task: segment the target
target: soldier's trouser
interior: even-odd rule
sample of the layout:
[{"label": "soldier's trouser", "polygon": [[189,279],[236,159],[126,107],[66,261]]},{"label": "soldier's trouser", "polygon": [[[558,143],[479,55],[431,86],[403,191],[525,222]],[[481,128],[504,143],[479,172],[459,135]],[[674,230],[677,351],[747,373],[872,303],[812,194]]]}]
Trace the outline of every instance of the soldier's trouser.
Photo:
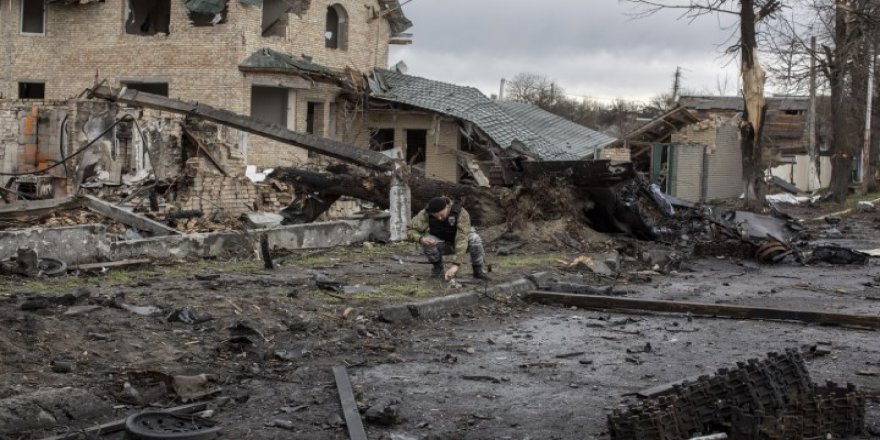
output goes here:
[{"label": "soldier's trouser", "polygon": [[[442,261],[442,255],[451,255],[455,254],[455,245],[451,242],[442,241],[436,245],[421,245],[424,254],[430,263],[437,263]],[[483,246],[481,237],[475,231],[471,231],[468,235],[468,247],[467,251],[470,256],[471,264],[476,266],[483,265],[484,261],[485,253]],[[440,239],[430,235],[426,236],[438,240]]]}]

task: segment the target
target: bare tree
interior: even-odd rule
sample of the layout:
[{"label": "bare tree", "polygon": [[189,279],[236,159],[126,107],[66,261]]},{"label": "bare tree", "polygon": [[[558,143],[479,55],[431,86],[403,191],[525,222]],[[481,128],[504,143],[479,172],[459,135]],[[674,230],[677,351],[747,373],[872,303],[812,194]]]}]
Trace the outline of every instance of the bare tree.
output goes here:
[{"label": "bare tree", "polygon": [[508,100],[531,103],[547,110],[559,99],[564,97],[564,90],[557,84],[549,79],[545,76],[529,72],[523,72],[514,76],[512,80],[508,81],[505,92]]},{"label": "bare tree", "polygon": [[[860,126],[865,123],[867,101],[866,97],[869,66],[875,61],[869,54],[880,33],[880,4],[875,0],[800,0],[772,32],[768,33],[769,51],[776,61],[771,70],[785,89],[803,91],[806,84],[814,81],[830,95],[830,135],[832,172],[831,187],[835,201],[841,202],[845,200],[851,180],[854,158],[858,151],[856,147],[871,139],[860,139]],[[872,176],[878,164],[874,153],[864,175]],[[818,78],[813,77],[813,70],[818,70]]]},{"label": "bare tree", "polygon": [[692,20],[714,15],[734,15],[738,17],[739,25],[739,41],[728,52],[738,52],[740,56],[741,74],[743,86],[744,112],[740,126],[743,169],[743,180],[746,209],[763,210],[766,185],[764,174],[767,167],[761,142],[765,109],[764,88],[766,80],[766,75],[759,62],[756,26],[778,12],[782,6],[780,0],[625,0],[636,5],[641,9],[636,15],[647,16],[662,10],[677,9],[682,11],[682,17]]}]

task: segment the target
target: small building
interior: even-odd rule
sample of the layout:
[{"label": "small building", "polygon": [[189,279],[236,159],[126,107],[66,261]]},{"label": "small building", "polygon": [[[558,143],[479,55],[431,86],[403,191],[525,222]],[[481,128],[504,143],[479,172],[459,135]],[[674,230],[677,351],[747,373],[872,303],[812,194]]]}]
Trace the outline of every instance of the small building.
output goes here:
[{"label": "small building", "polygon": [[[479,174],[489,175],[492,171],[485,168],[496,158],[515,158],[550,161],[587,159],[596,157],[601,148],[613,142],[613,138],[540,109],[530,104],[491,100],[477,89],[405,74],[397,71],[377,69],[370,79],[370,102],[366,113],[372,148],[379,150],[395,150],[411,164],[424,169],[426,176],[453,181],[466,177],[481,181]],[[482,168],[476,169],[477,161]]]},{"label": "small building", "polygon": [[[652,181],[660,184],[666,193],[689,201],[700,202],[740,197],[743,192],[741,142],[739,128],[743,105],[742,97],[684,96],[679,101],[679,106],[628,134],[611,146],[626,145],[633,149],[633,160],[639,169],[649,175]],[[780,167],[786,167],[784,179],[795,184],[802,183],[794,176],[806,176],[807,126],[808,99],[803,97],[768,97],[762,142],[769,160],[775,164],[773,175],[783,174]],[[823,178],[830,178],[830,166],[824,168]],[[790,169],[797,166],[797,171]]]},{"label": "small building", "polygon": [[[766,97],[767,103],[762,141],[765,150],[773,153],[771,173],[804,191],[819,189],[810,187],[809,178],[809,164],[810,158],[808,154],[809,142],[808,122],[809,112],[809,98],[801,96]],[[680,104],[691,111],[699,118],[729,118],[743,111],[743,98],[736,97],[686,96],[681,98]],[[831,173],[830,157],[826,154],[820,154],[818,162],[819,182],[821,187],[826,187],[830,183]]]}]

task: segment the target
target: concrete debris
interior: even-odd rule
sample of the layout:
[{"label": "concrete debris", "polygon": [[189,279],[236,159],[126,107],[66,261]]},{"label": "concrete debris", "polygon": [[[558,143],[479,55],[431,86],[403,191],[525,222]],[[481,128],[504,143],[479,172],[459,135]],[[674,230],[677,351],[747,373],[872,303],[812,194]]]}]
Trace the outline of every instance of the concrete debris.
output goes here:
[{"label": "concrete debris", "polygon": [[281,225],[284,217],[278,214],[263,212],[250,212],[243,214],[249,228],[256,229],[260,229],[276,227]]}]

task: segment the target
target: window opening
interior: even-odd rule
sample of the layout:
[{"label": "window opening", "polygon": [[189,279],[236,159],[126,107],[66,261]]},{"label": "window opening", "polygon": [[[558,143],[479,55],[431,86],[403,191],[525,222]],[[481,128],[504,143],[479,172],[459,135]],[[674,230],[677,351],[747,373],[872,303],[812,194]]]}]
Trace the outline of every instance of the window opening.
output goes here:
[{"label": "window opening", "polygon": [[20,6],[21,8],[21,33],[26,34],[45,34],[45,11],[44,0],[21,0]]},{"label": "window opening", "polygon": [[167,82],[122,82],[121,84],[129,89],[152,94],[168,97],[169,87]]},{"label": "window opening", "polygon": [[343,7],[337,3],[328,7],[326,16],[325,35],[325,47],[334,49],[347,50],[347,26],[348,18],[347,13]]},{"label": "window opening", "polygon": [[321,136],[324,128],[324,104],[320,102],[308,102],[306,118],[306,132],[312,134]]},{"label": "window opening", "polygon": [[394,148],[394,140],[395,130],[392,128],[385,128],[381,129],[374,129],[370,130],[370,149],[376,151],[386,151]]},{"label": "window opening", "polygon": [[253,86],[251,96],[251,116],[256,119],[268,123],[278,125],[282,127],[286,127],[287,117],[287,104],[288,90],[285,88],[258,86]]},{"label": "window opening", "polygon": [[140,35],[155,35],[159,33],[168,34],[170,28],[171,0],[128,0],[128,18],[125,26],[127,34]]},{"label": "window opening", "polygon": [[18,85],[19,94],[19,99],[45,99],[45,83],[39,82],[19,82]]},{"label": "window opening", "polygon": [[289,14],[291,7],[287,0],[264,0],[262,8],[262,22],[261,26],[263,36],[272,36],[285,37],[289,21]]},{"label": "window opening", "polygon": [[427,130],[421,129],[416,130],[406,130],[406,162],[410,165],[423,165],[426,161]]}]

